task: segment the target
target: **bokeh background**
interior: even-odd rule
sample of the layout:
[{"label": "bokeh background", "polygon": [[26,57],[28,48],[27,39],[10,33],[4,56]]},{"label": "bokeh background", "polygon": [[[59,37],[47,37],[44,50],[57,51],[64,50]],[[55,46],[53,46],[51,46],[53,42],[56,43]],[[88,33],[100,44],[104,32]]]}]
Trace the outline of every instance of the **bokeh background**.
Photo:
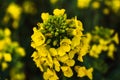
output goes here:
[{"label": "bokeh background", "polygon": [[[63,9],[63,7],[66,11],[68,18],[71,18],[77,16],[77,19],[81,21],[83,24],[84,29],[84,33],[88,33],[87,32],[91,33],[95,30],[95,26],[102,27],[104,28],[99,32],[101,33],[103,38],[107,33],[104,32],[105,29],[111,30],[115,31],[110,35],[109,39],[111,38],[117,33],[118,36],[120,36],[120,0],[0,0],[0,41],[4,40],[5,34],[5,29],[9,29],[7,32],[6,30],[6,34],[10,34],[9,31],[10,30],[11,31],[11,35],[8,37],[13,41],[10,45],[10,47],[5,48],[4,52],[9,53],[11,48],[11,55],[10,53],[12,60],[11,59],[7,59],[3,60],[2,58],[4,55],[1,47],[0,52],[0,80],[42,80],[42,74],[38,68],[37,68],[32,59],[31,56],[34,50],[30,45],[31,43],[31,36],[33,33],[33,27],[35,27],[36,26],[38,22],[42,22],[41,15],[42,12],[49,12],[51,15],[52,13],[55,8]],[[95,58],[87,57],[86,62],[84,63],[87,67],[88,64],[94,67],[95,69],[93,73],[93,80],[120,80],[120,48],[119,41],[116,43],[114,43],[116,50],[114,53],[114,59],[109,58],[105,55],[98,58]],[[88,78],[81,78],[81,80],[88,80]],[[76,80],[75,76],[74,78],[67,80]],[[18,47],[23,49],[17,50]],[[22,53],[19,55],[15,55],[18,53]],[[103,54],[106,52],[100,52]],[[7,58],[10,58],[10,56],[7,56]],[[2,64],[5,62],[6,62],[6,64]],[[8,63],[7,67],[5,67],[6,65]],[[1,42],[0,47],[2,43],[3,42]],[[14,42],[17,42],[17,44],[15,43]],[[117,38],[120,39],[120,37]]]}]

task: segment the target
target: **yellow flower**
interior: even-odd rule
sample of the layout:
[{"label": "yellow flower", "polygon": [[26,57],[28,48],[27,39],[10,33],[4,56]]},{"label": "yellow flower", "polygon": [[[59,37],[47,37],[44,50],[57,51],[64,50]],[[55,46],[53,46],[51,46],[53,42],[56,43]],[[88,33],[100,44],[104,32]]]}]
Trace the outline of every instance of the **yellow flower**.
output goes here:
[{"label": "yellow flower", "polygon": [[16,47],[16,51],[19,55],[23,56],[27,55],[25,53],[25,51],[22,47],[18,47],[17,49]]},{"label": "yellow flower", "polygon": [[70,47],[71,41],[70,39],[63,39],[60,43],[60,48],[64,49],[63,50],[63,51],[68,52],[70,51]]},{"label": "yellow flower", "polygon": [[6,37],[10,36],[11,35],[11,31],[7,28],[5,28],[4,33]]},{"label": "yellow flower", "polygon": [[116,33],[113,38],[113,40],[114,40],[116,44],[120,44],[119,43],[118,33]]},{"label": "yellow flower", "polygon": [[75,54],[77,53],[76,49],[74,49],[70,51],[69,52],[68,54],[70,59],[73,59]]},{"label": "yellow flower", "polygon": [[50,3],[53,4],[57,3],[59,1],[57,0],[50,0]]},{"label": "yellow flower", "polygon": [[3,50],[5,45],[5,41],[4,40],[0,40],[0,50]]},{"label": "yellow flower", "polygon": [[47,50],[45,45],[42,45],[36,48],[36,49],[38,52],[38,54],[41,58],[41,56],[44,57],[48,56],[48,54],[50,54],[48,50]]},{"label": "yellow flower", "polygon": [[41,16],[42,20],[44,21],[48,20],[49,16],[49,13],[42,13]]},{"label": "yellow flower", "polygon": [[61,70],[63,71],[64,76],[68,77],[72,77],[73,76],[73,72],[71,68],[68,66],[61,66]]},{"label": "yellow flower", "polygon": [[89,5],[91,1],[92,0],[77,0],[77,4],[78,8],[87,8]]},{"label": "yellow flower", "polygon": [[33,53],[31,57],[33,57],[33,61],[35,62],[37,67],[40,68],[41,71],[43,72],[44,71],[42,65],[40,64],[44,63],[40,60],[40,57],[39,57],[37,52],[36,51],[34,52]]},{"label": "yellow flower", "polygon": [[18,20],[19,19],[22,12],[22,8],[16,4],[15,3],[11,3],[8,7],[7,9],[7,13],[9,13],[12,17],[13,19],[17,19]]},{"label": "yellow flower", "polygon": [[24,1],[23,6],[24,12],[30,14],[34,14],[38,11],[37,10],[34,3],[31,1]]},{"label": "yellow flower", "polygon": [[63,15],[65,11],[65,9],[54,9],[53,14],[57,16],[59,15]]},{"label": "yellow flower", "polygon": [[33,29],[34,33],[31,37],[33,41],[31,44],[32,47],[34,48],[43,44],[44,44],[45,40],[45,38],[43,34],[34,27]]},{"label": "yellow flower", "polygon": [[71,42],[70,39],[63,39],[60,43],[60,47],[57,49],[59,57],[60,56],[62,56],[66,54],[66,52],[69,52],[71,48],[70,46]]},{"label": "yellow flower", "polygon": [[75,20],[74,18],[76,28],[77,28],[81,31],[85,30],[83,28],[82,22],[76,19],[78,18],[75,16]]},{"label": "yellow flower", "polygon": [[47,71],[43,73],[43,78],[46,80],[58,80],[59,79],[54,70],[52,70],[48,68],[47,67]]},{"label": "yellow flower", "polygon": [[10,62],[12,61],[12,58],[10,53],[4,53],[3,56],[5,61]]},{"label": "yellow flower", "polygon": [[94,44],[92,47],[92,49],[90,51],[90,56],[97,58],[98,58],[100,53],[101,53],[102,49],[102,46],[98,46]]},{"label": "yellow flower", "polygon": [[54,48],[50,48],[49,51],[51,55],[52,56],[54,56],[58,55],[57,52],[58,51]]},{"label": "yellow flower", "polygon": [[4,71],[7,67],[8,69],[8,64],[6,62],[2,62],[1,67],[2,65],[2,70]]},{"label": "yellow flower", "polygon": [[63,49],[62,47],[59,47],[57,50],[59,56],[64,56],[66,53]]},{"label": "yellow flower", "polygon": [[71,48],[73,49],[80,44],[81,37],[77,36],[76,36],[72,38]]},{"label": "yellow flower", "polygon": [[74,66],[75,62],[73,59],[69,59],[64,62],[65,63],[69,66]]},{"label": "yellow flower", "polygon": [[84,67],[76,66],[75,67],[75,71],[79,74],[76,76],[81,77],[88,76],[89,79],[92,79],[92,76],[93,68],[89,68],[88,70],[83,66]]},{"label": "yellow flower", "polygon": [[55,68],[55,70],[59,72],[60,70],[60,65],[59,61],[55,58],[54,57],[53,61]]},{"label": "yellow flower", "polygon": [[0,60],[1,60],[3,56],[2,52],[0,52]]},{"label": "yellow flower", "polygon": [[69,59],[69,58],[68,54],[64,54],[66,55],[60,56],[57,57],[59,61],[64,63],[65,61]]},{"label": "yellow flower", "polygon": [[100,7],[100,3],[98,1],[94,1],[92,4],[92,6],[94,9],[98,9]]},{"label": "yellow flower", "polygon": [[103,11],[104,14],[107,15],[110,13],[109,9],[108,8],[104,8]]},{"label": "yellow flower", "polygon": [[108,56],[113,59],[114,58],[114,54],[113,54],[115,50],[115,48],[114,44],[110,44],[108,47]]}]

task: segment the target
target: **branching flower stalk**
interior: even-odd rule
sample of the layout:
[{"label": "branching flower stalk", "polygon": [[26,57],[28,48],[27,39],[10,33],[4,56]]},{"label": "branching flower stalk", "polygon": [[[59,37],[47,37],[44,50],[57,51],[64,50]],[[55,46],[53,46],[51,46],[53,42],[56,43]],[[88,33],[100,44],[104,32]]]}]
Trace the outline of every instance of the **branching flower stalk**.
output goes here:
[{"label": "branching flower stalk", "polygon": [[56,9],[53,11],[53,15],[51,15],[48,13],[43,13],[42,12],[41,17],[43,21],[41,24],[40,22],[36,25],[39,27],[34,27],[33,30],[34,32],[32,36],[31,37],[32,40],[31,45],[35,50],[32,55],[33,59],[33,60],[38,68],[43,72],[43,78],[46,80],[59,80],[59,75],[57,74],[62,72],[65,77],[72,77],[75,71],[77,73],[77,77],[81,77],[88,76],[89,79],[92,79],[92,76],[93,68],[86,69],[86,67],[75,63],[78,61],[82,63],[84,61],[83,58],[88,52],[89,47],[87,38],[85,36],[82,31],[84,30],[81,21],[77,20],[77,17],[75,17],[71,19],[67,19],[67,14],[65,14],[65,10],[63,9]]}]

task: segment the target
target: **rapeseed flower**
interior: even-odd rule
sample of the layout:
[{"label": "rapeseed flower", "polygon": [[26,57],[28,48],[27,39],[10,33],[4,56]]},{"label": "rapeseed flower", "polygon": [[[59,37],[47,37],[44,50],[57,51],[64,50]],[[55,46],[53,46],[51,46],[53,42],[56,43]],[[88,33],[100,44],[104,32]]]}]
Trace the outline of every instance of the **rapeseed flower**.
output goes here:
[{"label": "rapeseed flower", "polygon": [[89,54],[89,55],[95,58],[99,58],[99,56],[103,51],[106,52],[107,52],[108,57],[111,57],[109,58],[114,59],[114,53],[116,50],[115,44],[119,45],[117,44],[119,44],[118,33],[115,33],[113,36],[114,31],[115,30],[111,29],[100,27],[95,27],[95,29],[91,34],[91,40],[88,42],[93,44],[91,44],[91,48]]},{"label": "rapeseed flower", "polygon": [[[46,80],[58,80],[59,78],[60,77],[56,74],[62,72],[65,77],[72,77],[74,73],[73,72],[72,67],[75,67],[76,60],[77,61],[83,62],[84,61],[83,57],[88,53],[89,45],[88,46],[89,42],[88,44],[87,38],[85,38],[82,32],[84,29],[81,21],[77,20],[77,17],[71,19],[67,19],[67,15],[65,13],[65,9],[54,9],[53,14],[53,15],[48,14],[50,13],[43,13],[42,12],[41,17],[43,21],[41,24],[40,22],[37,24],[38,28],[34,27],[33,30],[33,34],[31,37],[32,40],[31,45],[35,50],[32,55],[33,60],[38,68],[43,72],[43,78]],[[75,55],[77,55],[78,61],[76,58],[75,60]]]},{"label": "rapeseed flower", "polygon": [[[12,41],[11,37],[11,33],[10,29],[6,28],[4,29],[0,29],[0,68],[1,66],[0,72],[2,72],[3,74],[0,75],[3,76],[4,76],[3,73],[4,75],[4,71],[5,72],[9,73],[6,75],[10,77],[10,79],[13,79],[13,75],[9,74],[10,73],[11,73],[12,68],[17,69],[17,71],[12,71],[12,73],[18,74],[22,73],[22,74],[24,77],[23,78],[20,76],[15,78],[15,80],[19,80],[17,79],[24,80],[25,79],[25,74],[21,71],[19,71],[23,68],[23,65],[21,61],[20,60],[21,58],[25,56],[25,52],[24,48],[21,47],[18,43],[19,42],[13,41]],[[19,66],[18,63],[21,63],[21,66],[20,64],[21,68],[20,70],[20,67],[17,66]],[[9,67],[9,71],[8,69]]]},{"label": "rapeseed flower", "polygon": [[92,76],[93,68],[86,69],[84,66],[75,66],[75,71],[79,74],[76,76],[81,77],[88,76],[88,78],[92,80],[93,77]]}]

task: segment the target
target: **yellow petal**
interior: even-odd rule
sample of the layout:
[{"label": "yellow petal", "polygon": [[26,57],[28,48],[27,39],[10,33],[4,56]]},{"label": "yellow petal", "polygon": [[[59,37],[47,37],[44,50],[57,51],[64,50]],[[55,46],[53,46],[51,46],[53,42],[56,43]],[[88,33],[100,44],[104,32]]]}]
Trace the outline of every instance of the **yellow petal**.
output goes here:
[{"label": "yellow petal", "polygon": [[57,50],[54,48],[50,48],[49,50],[51,55],[54,56],[58,55],[57,54]]},{"label": "yellow petal", "polygon": [[92,79],[92,76],[93,68],[89,68],[87,71],[86,75],[87,75],[89,79]]},{"label": "yellow petal", "polygon": [[3,56],[4,56],[4,60],[8,62],[12,61],[12,58],[10,53],[4,53]]},{"label": "yellow petal", "polygon": [[68,77],[72,77],[73,75],[72,69],[68,66],[61,66],[61,68],[63,72],[64,76]]},{"label": "yellow petal", "polygon": [[54,9],[53,14],[56,15],[63,15],[65,11],[65,9]]}]

